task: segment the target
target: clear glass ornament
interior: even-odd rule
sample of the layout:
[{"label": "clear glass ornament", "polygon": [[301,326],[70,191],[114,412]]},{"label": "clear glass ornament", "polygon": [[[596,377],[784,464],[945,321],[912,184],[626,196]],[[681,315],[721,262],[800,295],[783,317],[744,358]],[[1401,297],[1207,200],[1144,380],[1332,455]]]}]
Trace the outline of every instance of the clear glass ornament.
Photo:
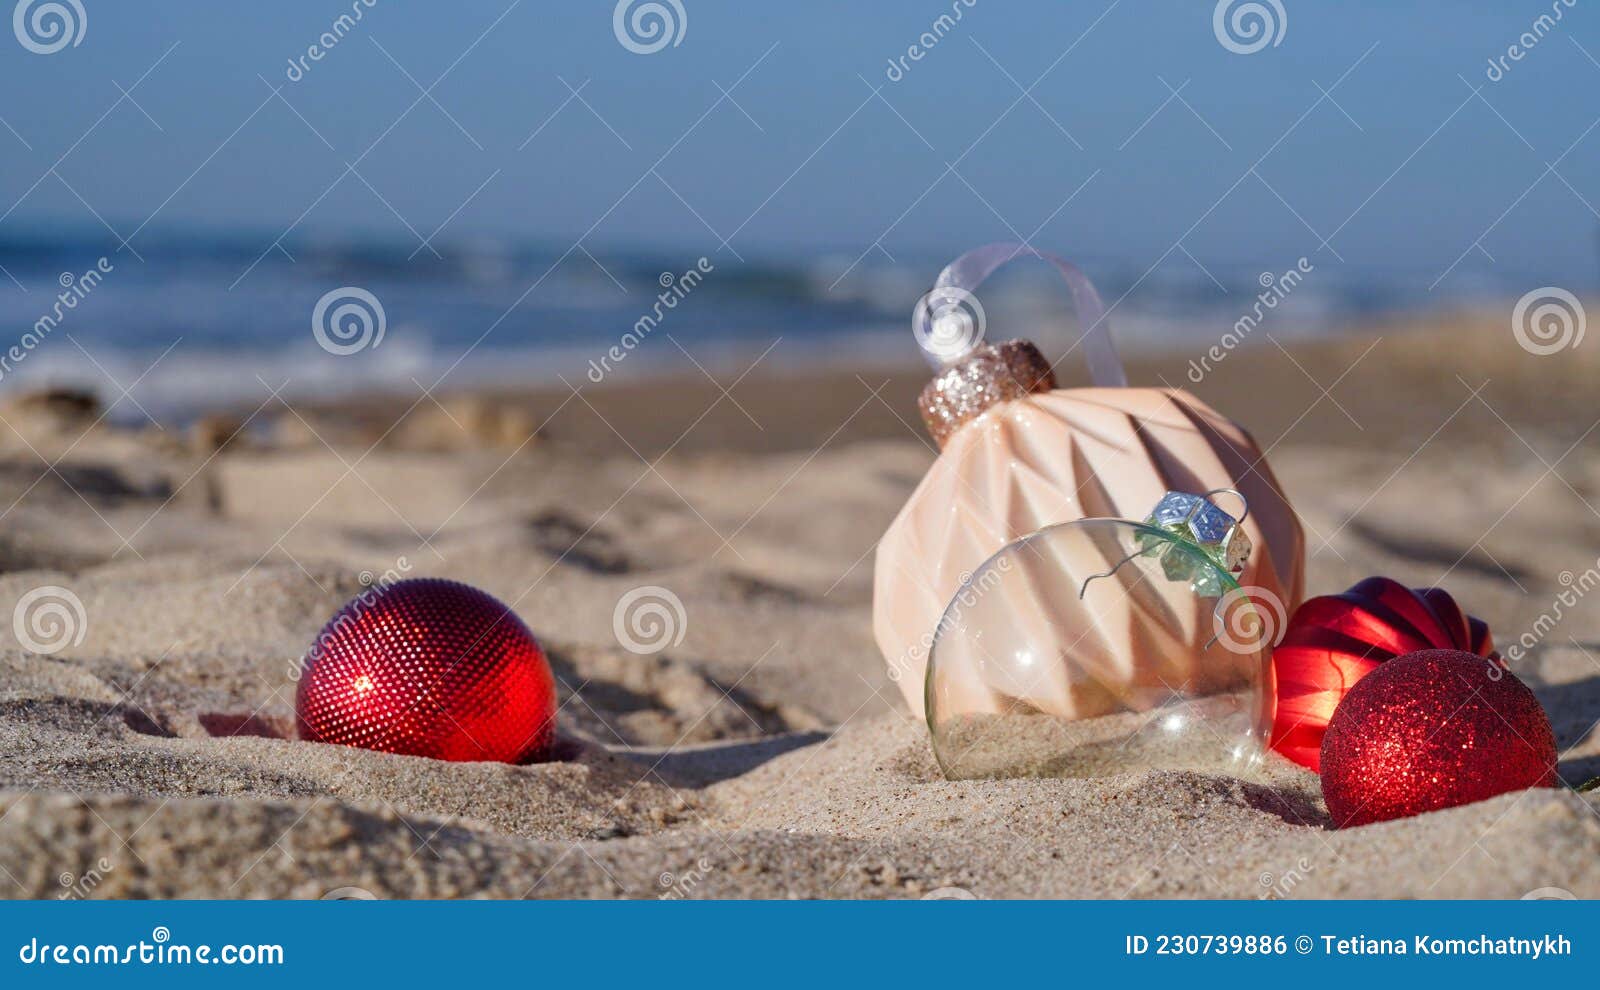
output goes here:
[{"label": "clear glass ornament", "polygon": [[1144,523],[1099,517],[1048,527],[1005,546],[976,569],[950,603],[934,632],[925,681],[926,712],[936,758],[950,779],[1005,777],[1088,777],[1145,769],[1180,769],[1250,776],[1262,759],[1272,723],[1271,643],[1282,624],[1282,605],[1265,589],[1240,587],[1227,567],[1238,552],[1230,531],[1211,533],[1185,519],[1162,519],[1158,508]]}]

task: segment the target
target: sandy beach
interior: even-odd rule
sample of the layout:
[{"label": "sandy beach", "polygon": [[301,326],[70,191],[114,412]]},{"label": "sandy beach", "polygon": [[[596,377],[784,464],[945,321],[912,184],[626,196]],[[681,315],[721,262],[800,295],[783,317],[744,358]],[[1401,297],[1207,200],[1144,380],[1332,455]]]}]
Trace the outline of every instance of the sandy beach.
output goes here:
[{"label": "sandy beach", "polygon": [[[872,548],[935,454],[916,417],[917,368],[780,373],[765,365],[672,381],[289,404],[248,396],[188,427],[117,427],[67,397],[12,399],[0,412],[0,616],[38,586],[68,587],[84,604],[84,637],[47,656],[0,636],[0,896],[320,898],[350,888],[381,898],[742,897],[1519,897],[1545,888],[1600,897],[1600,806],[1569,788],[1516,793],[1466,807],[1350,830],[1331,829],[1314,774],[1277,762],[1257,781],[1154,771],[1092,780],[944,781],[922,725],[906,713],[871,636]],[[1373,573],[1445,588],[1490,625],[1502,649],[1541,629],[1514,669],[1550,713],[1567,785],[1600,775],[1600,612],[1581,606],[1541,625],[1558,594],[1600,556],[1600,480],[1592,348],[1539,357],[1520,349],[1497,312],[1368,327],[1315,343],[1251,342],[1193,383],[1186,353],[1130,359],[1134,383],[1183,385],[1254,432],[1304,522],[1311,593],[1331,593]],[[533,765],[453,764],[294,740],[296,664],[324,622],[372,576],[390,572],[467,581],[506,601],[545,644],[560,685],[560,760]],[[685,605],[684,638],[653,656],[629,652],[613,630],[617,600],[639,586],[668,587]]]}]

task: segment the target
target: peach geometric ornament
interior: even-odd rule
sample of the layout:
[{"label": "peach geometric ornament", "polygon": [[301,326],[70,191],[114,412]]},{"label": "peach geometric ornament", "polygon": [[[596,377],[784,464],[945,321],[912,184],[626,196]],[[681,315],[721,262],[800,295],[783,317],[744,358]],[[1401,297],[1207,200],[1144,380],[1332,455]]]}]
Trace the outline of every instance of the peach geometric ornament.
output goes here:
[{"label": "peach geometric ornament", "polygon": [[[877,643],[912,712],[923,717],[927,658],[946,608],[966,580],[1003,546],[1044,527],[1088,518],[1143,519],[1167,492],[1238,491],[1250,507],[1240,526],[1251,547],[1236,582],[1256,598],[1274,597],[1286,613],[1303,598],[1303,536],[1300,524],[1256,443],[1244,429],[1183,389],[1129,387],[1109,333],[1104,304],[1086,277],[1067,261],[1020,244],[1000,243],[967,252],[946,268],[913,315],[918,341],[939,370],[918,400],[924,419],[942,452],[879,542],[874,565],[874,626]],[[1032,344],[1020,340],[984,345],[982,311],[971,293],[998,266],[1027,255],[1052,263],[1068,283],[1084,333],[1081,342],[1095,387],[1057,390],[1049,364]],[[1110,644],[1131,681],[1143,680],[1161,658],[1139,656],[1140,638],[1131,632],[1121,644]],[[1092,700],[1098,692],[1073,692],[1068,685],[1059,697],[1075,699],[1055,714],[1073,719],[1102,715]]]}]

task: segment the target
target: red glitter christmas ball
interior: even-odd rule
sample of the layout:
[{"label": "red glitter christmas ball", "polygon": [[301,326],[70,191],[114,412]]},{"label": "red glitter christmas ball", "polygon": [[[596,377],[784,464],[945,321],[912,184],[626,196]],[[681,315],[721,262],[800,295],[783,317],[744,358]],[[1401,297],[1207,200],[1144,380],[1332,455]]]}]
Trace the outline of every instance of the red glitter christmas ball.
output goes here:
[{"label": "red glitter christmas ball", "polygon": [[1424,650],[1387,662],[1356,684],[1336,710],[1323,739],[1321,758],[1323,795],[1334,823],[1340,827],[1367,824],[1475,802],[1514,790],[1556,785],[1556,746],[1547,716],[1530,690],[1512,674],[1474,654],[1455,650]]},{"label": "red glitter christmas ball", "polygon": [[1354,685],[1385,661],[1426,648],[1462,650],[1499,661],[1486,624],[1464,613],[1449,594],[1438,588],[1410,589],[1385,576],[1364,579],[1344,593],[1310,598],[1296,610],[1273,654],[1275,713],[1270,745],[1281,754],[1311,770],[1319,770],[1323,734],[1337,706]]},{"label": "red glitter christmas ball", "polygon": [[526,626],[500,601],[467,585],[442,579],[412,579],[366,590],[344,606],[322,630],[304,660],[296,701],[298,732],[302,739],[446,760],[520,762],[546,755],[554,738],[556,704],[554,679],[541,647]]}]

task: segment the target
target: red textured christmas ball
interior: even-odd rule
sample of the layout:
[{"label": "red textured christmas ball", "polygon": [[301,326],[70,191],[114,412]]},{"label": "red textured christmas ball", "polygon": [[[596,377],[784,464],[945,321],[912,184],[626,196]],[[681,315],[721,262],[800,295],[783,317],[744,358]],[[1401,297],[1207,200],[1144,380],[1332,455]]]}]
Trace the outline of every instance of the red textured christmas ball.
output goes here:
[{"label": "red textured christmas ball", "polygon": [[368,589],[344,606],[322,630],[303,662],[296,700],[298,734],[303,739],[445,760],[521,762],[546,755],[554,739],[556,699],[554,678],[542,649],[528,628],[500,601],[468,585],[441,579],[411,579]]},{"label": "red textured christmas ball", "polygon": [[1336,710],[1323,739],[1321,756],[1323,796],[1335,825],[1344,827],[1384,821],[1479,801],[1513,790],[1556,785],[1556,754],[1554,737],[1544,710],[1529,689],[1513,675],[1476,654],[1453,650],[1424,650],[1389,661],[1356,684]]},{"label": "red textured christmas ball", "polygon": [[1319,770],[1323,734],[1338,705],[1355,684],[1385,661],[1422,649],[1459,649],[1499,661],[1485,623],[1464,613],[1449,594],[1438,588],[1412,589],[1384,576],[1360,581],[1344,593],[1310,598],[1296,610],[1273,654],[1276,705],[1270,745],[1281,754],[1311,770]]}]

